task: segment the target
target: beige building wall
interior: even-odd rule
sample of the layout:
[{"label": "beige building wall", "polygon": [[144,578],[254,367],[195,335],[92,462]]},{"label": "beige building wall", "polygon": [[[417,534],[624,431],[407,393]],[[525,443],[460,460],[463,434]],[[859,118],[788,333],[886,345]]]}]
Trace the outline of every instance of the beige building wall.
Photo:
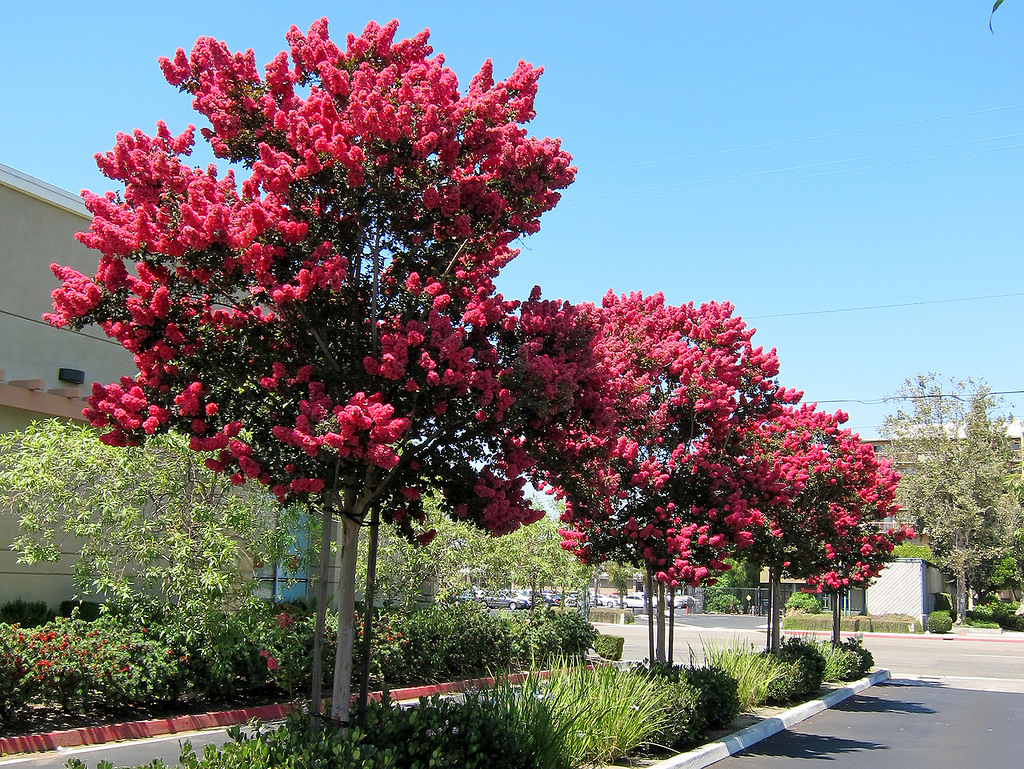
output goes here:
[{"label": "beige building wall", "polygon": [[[0,164],[0,367],[0,433],[20,429],[34,420],[55,417],[82,421],[81,413],[93,382],[108,383],[135,372],[131,355],[97,329],[75,332],[52,328],[41,319],[51,308],[50,292],[60,285],[48,266],[54,262],[72,267],[87,275],[94,275],[100,255],[77,242],[74,234],[88,228],[91,218],[77,196]],[[17,535],[17,521],[0,511],[0,603],[18,597],[28,600],[44,599],[54,607],[72,596],[73,543],[61,547],[67,553],[58,564],[30,567],[20,564],[9,546]],[[58,380],[60,368],[84,371],[84,383],[80,386]]]}]

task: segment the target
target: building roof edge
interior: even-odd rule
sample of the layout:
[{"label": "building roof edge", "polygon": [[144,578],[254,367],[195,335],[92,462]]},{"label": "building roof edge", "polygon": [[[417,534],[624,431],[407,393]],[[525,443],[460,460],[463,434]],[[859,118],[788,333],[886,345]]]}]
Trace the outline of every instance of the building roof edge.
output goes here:
[{"label": "building roof edge", "polygon": [[37,199],[87,219],[91,219],[91,215],[88,211],[79,197],[67,191],[24,173],[0,162],[0,184],[11,188]]}]

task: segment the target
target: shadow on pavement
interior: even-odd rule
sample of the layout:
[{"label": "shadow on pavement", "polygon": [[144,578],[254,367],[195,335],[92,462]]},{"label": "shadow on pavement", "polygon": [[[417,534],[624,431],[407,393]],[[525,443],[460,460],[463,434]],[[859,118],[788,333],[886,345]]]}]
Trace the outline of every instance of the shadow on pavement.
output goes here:
[{"label": "shadow on pavement", "polygon": [[933,714],[938,712],[930,707],[918,702],[899,700],[890,700],[863,694],[847,700],[835,706],[832,710],[854,713],[895,713],[918,714]]},{"label": "shadow on pavement", "polygon": [[783,732],[770,739],[756,744],[739,753],[738,758],[745,755],[781,757],[805,759],[829,759],[841,754],[850,754],[865,751],[888,750],[887,746],[872,742],[825,736],[804,734],[795,735],[788,732]]}]

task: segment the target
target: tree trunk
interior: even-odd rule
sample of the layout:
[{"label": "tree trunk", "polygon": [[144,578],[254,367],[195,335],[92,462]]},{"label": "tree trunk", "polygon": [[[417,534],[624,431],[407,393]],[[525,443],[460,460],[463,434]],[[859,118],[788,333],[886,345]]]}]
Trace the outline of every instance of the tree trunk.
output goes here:
[{"label": "tree trunk", "polygon": [[961,625],[964,623],[967,606],[967,601],[966,597],[967,589],[966,568],[959,568],[957,576],[957,583],[956,587],[957,591],[956,610],[957,615],[956,624]]},{"label": "tree trunk", "polygon": [[651,567],[648,565],[645,576],[645,601],[648,617],[649,662],[653,664],[656,659],[655,654],[654,627],[654,621],[652,609],[652,605],[653,577]]},{"label": "tree trunk", "polygon": [[770,572],[771,595],[770,642],[770,651],[776,651],[780,648],[781,634],[781,576],[776,569],[772,568]]},{"label": "tree trunk", "polygon": [[668,651],[668,663],[671,667],[674,663],[674,637],[675,615],[675,588],[670,587],[668,592],[669,600],[669,628]]},{"label": "tree trunk", "polygon": [[665,586],[663,582],[658,581],[656,587],[658,600],[656,609],[657,619],[657,649],[656,647],[657,660],[660,664],[666,662],[667,658],[665,646],[666,625],[665,620],[666,613],[665,608]]},{"label": "tree trunk", "polygon": [[344,728],[348,728],[351,697],[352,667],[352,656],[354,636],[354,624],[355,578],[357,562],[360,524],[347,515],[342,517],[341,544],[341,567],[338,579],[338,615],[337,646],[331,715],[332,722]]},{"label": "tree trunk", "polygon": [[323,651],[325,635],[330,548],[334,526],[334,506],[330,491],[324,491],[323,498],[322,525],[319,570],[316,592],[316,619],[313,652],[310,714],[312,720],[322,715]]},{"label": "tree trunk", "polygon": [[842,594],[842,590],[837,590],[832,597],[832,615],[833,613],[832,642],[835,646],[841,643],[840,633],[841,623],[840,603]]},{"label": "tree trunk", "polygon": [[363,646],[363,657],[359,683],[358,718],[361,723],[367,707],[371,661],[373,621],[375,598],[376,572],[380,518],[378,509],[375,505],[371,514],[368,548],[366,585],[364,593]]}]

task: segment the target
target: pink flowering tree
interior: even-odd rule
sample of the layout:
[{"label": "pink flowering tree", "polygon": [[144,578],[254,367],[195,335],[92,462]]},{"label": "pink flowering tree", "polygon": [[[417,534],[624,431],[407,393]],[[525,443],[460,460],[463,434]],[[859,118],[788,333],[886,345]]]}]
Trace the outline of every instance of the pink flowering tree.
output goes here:
[{"label": "pink flowering tree", "polygon": [[831,594],[833,615],[832,639],[837,645],[840,641],[840,603],[843,594],[853,587],[867,587],[892,560],[895,546],[914,536],[913,529],[895,523],[894,518],[899,509],[895,499],[899,476],[887,460],[878,458],[870,445],[858,442],[856,449],[858,455],[852,492],[846,502],[833,508],[834,536],[824,544],[825,555],[824,564],[819,572],[808,577],[808,582],[819,591]]},{"label": "pink flowering tree", "polygon": [[617,296],[609,291],[600,309],[594,308],[604,324],[600,351],[611,381],[609,396],[615,401],[618,418],[611,460],[600,470],[597,491],[587,500],[585,490],[569,497],[563,516],[565,545],[587,563],[610,559],[636,565],[648,571],[648,585],[659,585],[657,650],[651,628],[651,659],[664,660],[664,589],[713,581],[714,575],[728,568],[723,558],[752,544],[751,530],[760,525],[760,514],[748,501],[753,492],[772,486],[772,479],[750,462],[748,433],[752,426],[776,413],[781,404],[797,397],[777,386],[778,361],[774,352],[752,346],[753,333],[725,302],[669,307],[661,294]]},{"label": "pink flowering tree", "polygon": [[[849,564],[836,558],[864,545],[864,563],[882,563],[878,558],[867,559],[869,549],[875,556],[892,551],[885,534],[864,530],[895,511],[894,495],[897,477],[874,453],[873,448],[842,426],[848,417],[842,412],[831,414],[816,410],[815,403],[787,407],[778,416],[761,424],[757,432],[757,452],[781,484],[759,503],[763,525],[753,530],[754,539],[746,558],[769,569],[773,600],[769,628],[769,647],[774,650],[779,647],[781,612],[781,579],[788,577],[833,585],[836,568],[844,571]],[[872,569],[860,570],[859,566],[838,579],[839,589],[845,588],[854,572],[860,582]]]},{"label": "pink flowering tree", "polygon": [[[524,498],[526,480],[543,472],[556,479],[589,451],[605,405],[592,347],[594,322],[563,303],[541,301],[538,290],[522,304],[496,294],[493,279],[516,254],[510,243],[538,230],[540,215],[554,206],[576,172],[558,141],[527,136],[540,70],[522,62],[507,80],[495,82],[488,61],[461,94],[456,77],[428,44],[428,31],[396,43],[397,22],[369,25],[340,48],[330,39],[324,18],[304,34],[294,27],[287,33],[288,47],[259,72],[252,51],[234,53],[208,37],[160,62],[167,82],[192,96],[193,106],[210,124],[200,132],[229,171],[187,166],[196,131],[119,134],[114,150],[96,157],[103,174],[124,185],[123,195],[82,193],[94,222],[78,239],[101,254],[92,278],[54,264],[62,285],[55,293],[51,324],[79,328],[94,322],[136,356],[137,376],[94,388],[87,415],[111,445],[132,445],[164,431],[184,432],[212,470],[269,487],[283,503],[299,500],[324,513],[323,566],[335,517],[340,517],[339,621],[332,718],[348,722],[356,554],[360,525],[373,509],[407,536],[426,542],[421,497],[429,489],[440,491],[443,511],[500,536],[540,517]],[[318,677],[315,671],[313,700],[319,709]]]}]

